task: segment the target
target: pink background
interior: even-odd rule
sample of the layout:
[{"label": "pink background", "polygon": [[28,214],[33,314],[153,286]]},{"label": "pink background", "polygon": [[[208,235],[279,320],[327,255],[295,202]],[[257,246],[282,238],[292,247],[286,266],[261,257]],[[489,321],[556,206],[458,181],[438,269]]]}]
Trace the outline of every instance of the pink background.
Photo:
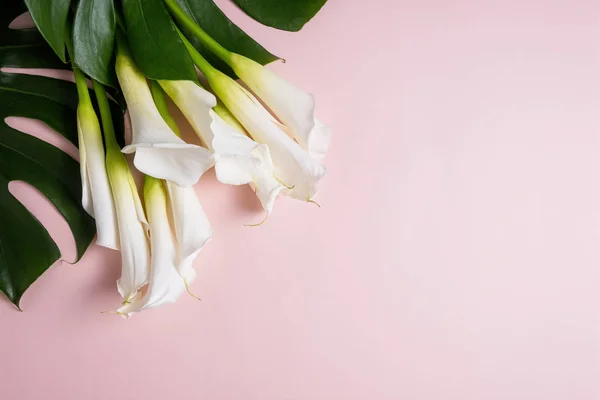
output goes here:
[{"label": "pink background", "polygon": [[[330,0],[319,15],[297,35],[259,26],[226,1],[218,1],[227,13],[271,50],[289,60],[271,67],[317,96],[319,117],[333,128],[334,137],[319,198],[322,208],[281,198],[271,219],[259,229],[241,226],[263,218],[250,188],[219,185],[210,172],[197,187],[216,234],[196,263],[200,278],[192,286],[203,302],[185,296],[178,304],[138,314],[128,321],[101,312],[119,305],[114,283],[119,274],[119,254],[93,246],[78,265],[56,264],[24,295],[21,314],[6,301],[0,301],[0,397],[9,400],[49,399],[366,400],[376,399],[447,400],[599,400],[600,396],[600,4],[595,0],[450,0],[404,1]],[[74,260],[74,243],[65,223],[35,191],[14,183],[13,190],[48,227],[68,260]],[[45,130],[33,123],[33,132]]]}]

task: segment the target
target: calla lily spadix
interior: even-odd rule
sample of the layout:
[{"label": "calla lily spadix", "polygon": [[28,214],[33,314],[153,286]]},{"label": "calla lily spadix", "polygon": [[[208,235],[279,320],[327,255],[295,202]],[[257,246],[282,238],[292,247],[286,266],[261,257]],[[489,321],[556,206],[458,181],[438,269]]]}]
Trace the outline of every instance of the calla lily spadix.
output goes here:
[{"label": "calla lily spadix", "polygon": [[121,277],[117,282],[117,289],[126,302],[137,294],[138,290],[148,282],[150,262],[150,251],[147,232],[148,225],[136,185],[125,157],[116,140],[108,100],[103,86],[94,81],[94,87],[100,110],[106,146],[106,167],[115,205],[117,218],[121,253],[122,269]]},{"label": "calla lily spadix", "polygon": [[113,200],[105,163],[105,156],[101,130],[98,118],[92,105],[85,78],[78,69],[74,68],[79,99],[77,111],[77,124],[80,160],[80,169],[82,185],[82,206],[96,221],[97,234],[96,243],[101,246],[113,249],[119,249],[119,239],[115,206]]},{"label": "calla lily spadix", "polygon": [[[151,253],[151,265],[148,285],[133,298],[126,302],[116,313],[129,318],[133,313],[175,302],[188,288],[195,276],[195,272],[192,267],[193,258],[197,255],[202,246],[210,239],[212,232],[195,196],[191,188],[185,188],[146,176],[144,188],[144,198],[150,229]],[[180,241],[185,238],[186,244]]]},{"label": "calla lily spadix", "polygon": [[152,96],[145,77],[135,64],[123,39],[117,41],[116,73],[127,104],[132,126],[132,143],[121,150],[125,153],[135,153],[134,164],[139,171],[151,176],[172,181],[182,186],[189,186],[195,184],[206,170],[212,167],[214,161],[212,155],[207,149],[185,142],[172,131],[160,115],[153,101]]},{"label": "calla lily spadix", "polygon": [[272,211],[275,199],[281,190],[285,188],[274,176],[274,169],[270,154],[267,146],[259,144],[249,138],[246,134],[233,124],[228,123],[213,109],[217,104],[216,97],[198,85],[190,81],[159,81],[161,86],[183,113],[207,148],[214,153],[216,177],[220,182],[234,185],[251,184],[268,214]]}]

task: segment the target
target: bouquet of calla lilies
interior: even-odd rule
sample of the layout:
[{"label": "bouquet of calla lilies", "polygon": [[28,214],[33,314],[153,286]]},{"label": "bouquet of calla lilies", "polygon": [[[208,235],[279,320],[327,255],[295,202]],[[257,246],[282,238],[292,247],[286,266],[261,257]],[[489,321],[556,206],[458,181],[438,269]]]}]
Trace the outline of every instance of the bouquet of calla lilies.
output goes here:
[{"label": "bouquet of calla lilies", "polygon": [[[214,167],[217,180],[223,184],[251,186],[259,200],[267,217],[272,213],[277,196],[283,195],[314,204],[318,186],[326,171],[322,161],[330,142],[330,129],[315,118],[314,97],[280,77],[250,56],[240,54],[212,36],[196,16],[194,6],[207,1],[152,0],[112,2],[106,14],[98,4],[98,18],[108,16],[114,26],[108,42],[98,31],[98,48],[110,47],[108,62],[90,62],[90,50],[78,42],[80,29],[97,29],[90,3],[107,3],[83,0],[69,4],[64,15],[64,43],[57,42],[45,13],[56,6],[43,1],[25,0],[36,26],[58,56],[63,56],[73,70],[78,96],[77,127],[81,183],[81,206],[95,220],[97,245],[121,251],[122,271],[116,287],[123,301],[113,312],[126,317],[143,310],[174,302],[187,291],[196,274],[192,263],[212,236],[212,228],[193,187],[206,171]],[[181,111],[199,139],[200,145],[185,142],[167,106],[169,99]],[[120,99],[131,125],[131,140],[122,147],[116,132],[124,130],[115,121],[115,99]],[[176,47],[178,59],[188,60],[194,74],[186,67],[174,72],[159,66]],[[136,173],[143,174],[143,189],[139,189],[134,179]],[[157,20],[140,20],[155,15]],[[103,64],[103,69],[89,66]]]}]

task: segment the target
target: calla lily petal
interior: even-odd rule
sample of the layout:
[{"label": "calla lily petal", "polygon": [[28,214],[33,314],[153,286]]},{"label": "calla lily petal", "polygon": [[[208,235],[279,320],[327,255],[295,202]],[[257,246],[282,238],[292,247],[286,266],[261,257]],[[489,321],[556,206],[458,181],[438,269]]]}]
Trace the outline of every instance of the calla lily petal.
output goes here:
[{"label": "calla lily petal", "polygon": [[192,263],[203,247],[212,237],[212,229],[206,215],[203,210],[196,194],[192,187],[181,187],[171,182],[166,182],[168,193],[170,210],[175,232],[175,236],[177,241],[177,252],[178,270],[181,276],[187,283],[191,283],[195,277],[195,272],[192,267]]},{"label": "calla lily petal", "polygon": [[205,144],[215,155],[215,170],[217,178],[220,182],[234,185],[251,184],[255,190],[268,214],[272,211],[274,199],[284,187],[273,177],[274,169],[268,147],[255,142],[237,127],[227,122],[217,113],[213,109],[217,103],[213,95],[195,83],[188,81],[159,81],[164,90],[173,100],[187,118],[197,134]]},{"label": "calla lily petal", "polygon": [[169,180],[183,186],[188,186],[196,183],[204,171],[212,166],[214,161],[211,153],[202,147],[186,143],[174,133],[160,115],[155,105],[145,77],[127,53],[120,46],[117,53],[116,70],[118,79],[128,106],[128,110],[132,125],[132,143],[122,149],[124,153],[135,153],[134,164],[141,172],[154,177]]},{"label": "calla lily petal", "polygon": [[77,122],[80,158],[80,168],[82,184],[82,206],[96,221],[97,234],[96,243],[101,246],[113,249],[119,249],[119,238],[115,207],[106,170],[104,150],[99,122],[91,103],[81,101],[77,110]]},{"label": "calla lily petal", "polygon": [[[214,159],[212,154],[204,148],[199,147],[182,149],[180,148],[170,148],[138,147],[136,151],[136,155],[134,159],[134,164],[138,170],[148,175],[162,179],[171,180],[181,186],[190,186],[197,183],[202,174],[214,165]],[[130,150],[126,147],[122,151],[126,153]]]},{"label": "calla lily petal", "polygon": [[298,88],[272,71],[251,59],[235,53],[231,53],[229,64],[242,81],[260,98],[286,127],[285,131],[293,138],[318,161],[322,160],[330,142],[330,129],[314,118],[315,103],[313,95],[309,94]]},{"label": "calla lily petal", "polygon": [[144,189],[144,196],[150,229],[151,253],[151,265],[148,284],[143,295],[141,291],[134,297],[129,299],[116,313],[128,317],[136,312],[174,302],[186,291],[188,286],[194,279],[196,275],[192,263],[202,248],[212,238],[212,230],[192,187],[181,187],[171,182],[166,182],[147,177]]},{"label": "calla lily petal", "polygon": [[263,208],[267,213],[268,215],[272,212],[276,198],[286,187],[278,180],[274,177],[274,168],[270,153],[267,146],[262,145],[255,150],[255,154],[259,156],[263,162],[260,169],[256,170],[253,177],[253,181],[249,184],[255,192],[260,201]]},{"label": "calla lily petal", "polygon": [[147,284],[150,270],[150,251],[147,232],[149,228],[134,180],[124,155],[117,148],[108,150],[107,159],[107,170],[116,207],[119,231],[122,266],[121,276],[117,283],[117,289],[126,302],[133,298],[141,287]]},{"label": "calla lily petal", "polygon": [[213,70],[206,76],[215,92],[237,119],[257,142],[267,145],[274,163],[276,177],[291,189],[285,191],[293,197],[303,200],[310,200],[316,195],[318,182],[325,175],[325,167],[313,159],[310,154],[284,132],[264,107],[260,106],[258,100],[250,93],[230,78],[217,70]]},{"label": "calla lily petal", "polygon": [[198,85],[190,81],[159,81],[160,85],[180,109],[192,126],[198,136],[210,151],[215,152],[215,169],[218,180],[224,183],[238,185],[249,183],[252,179],[252,170],[258,168],[261,161],[251,153],[259,145],[245,135],[241,134],[224,122],[212,109],[217,104],[216,97]]},{"label": "calla lily petal", "polygon": [[209,114],[212,120],[211,129],[214,134],[211,146],[218,160],[215,166],[216,175],[218,180],[223,183],[235,185],[246,184],[252,182],[254,173],[261,167],[263,161],[260,156],[262,153],[256,152],[261,146],[246,135],[238,131],[233,127],[227,123],[217,114],[213,110],[209,110]]},{"label": "calla lily petal", "polygon": [[122,307],[117,310],[118,314],[129,317],[135,312],[175,302],[185,290],[185,282],[178,271],[176,238],[171,229],[171,225],[169,220],[168,197],[163,181],[147,177],[144,189],[144,195],[150,228],[151,252],[151,266],[148,285],[143,295],[141,291],[133,298],[126,301]]},{"label": "calla lily petal", "polygon": [[306,147],[314,159],[320,162],[323,160],[328,149],[330,144],[331,134],[331,129],[320,121],[315,118],[315,124],[308,139],[308,143]]}]

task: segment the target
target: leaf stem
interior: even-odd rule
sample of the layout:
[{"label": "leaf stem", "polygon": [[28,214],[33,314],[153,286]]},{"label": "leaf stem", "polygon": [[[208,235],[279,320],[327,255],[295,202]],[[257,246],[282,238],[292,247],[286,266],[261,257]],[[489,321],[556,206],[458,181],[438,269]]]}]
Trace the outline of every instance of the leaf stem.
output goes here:
[{"label": "leaf stem", "polygon": [[72,67],[75,78],[76,85],[80,103],[91,104],[91,100],[87,83],[85,76],[80,69],[73,65]]},{"label": "leaf stem", "polygon": [[120,147],[117,142],[114,129],[109,103],[104,86],[93,79],[93,85],[100,112],[103,130],[107,149],[114,149],[120,152]]},{"label": "leaf stem", "polygon": [[186,28],[212,52],[224,61],[228,63],[232,53],[218,43],[191,18],[186,13],[177,3],[176,0],[164,0],[164,2],[176,20]]},{"label": "leaf stem", "polygon": [[150,80],[150,87],[153,99],[156,106],[160,114],[167,124],[171,129],[176,134],[181,138],[181,134],[178,126],[176,122],[168,110],[168,106],[166,100],[166,96],[162,88],[158,82],[154,80]]}]

